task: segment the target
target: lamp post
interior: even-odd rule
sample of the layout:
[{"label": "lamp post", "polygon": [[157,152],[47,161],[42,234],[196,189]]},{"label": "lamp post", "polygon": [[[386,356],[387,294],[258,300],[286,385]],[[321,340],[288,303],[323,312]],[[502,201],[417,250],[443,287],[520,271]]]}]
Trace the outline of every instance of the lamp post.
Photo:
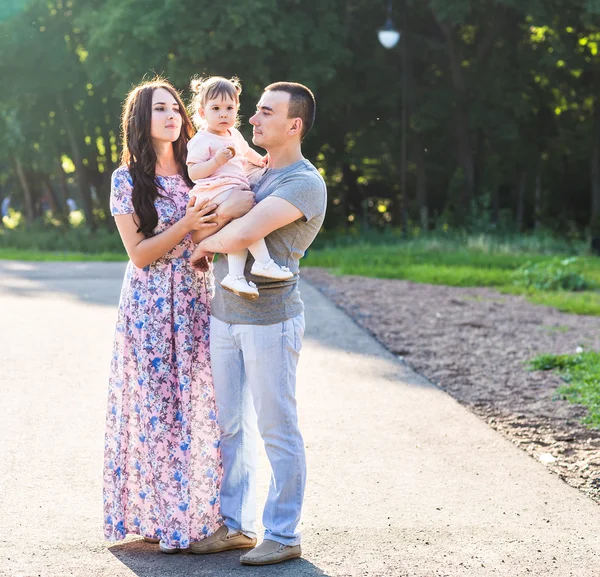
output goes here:
[{"label": "lamp post", "polygon": [[[408,218],[406,208],[407,172],[407,73],[407,55],[406,36],[402,50],[402,69],[401,92],[401,132],[400,185],[401,189],[396,199],[396,222],[401,221],[403,236],[407,235]],[[394,28],[393,22],[391,17],[392,11],[392,0],[388,0],[387,11],[387,18],[383,28],[378,31],[378,38],[383,47],[387,49],[394,48],[401,38],[401,33]],[[402,13],[402,26],[406,34],[406,8],[403,4]]]}]

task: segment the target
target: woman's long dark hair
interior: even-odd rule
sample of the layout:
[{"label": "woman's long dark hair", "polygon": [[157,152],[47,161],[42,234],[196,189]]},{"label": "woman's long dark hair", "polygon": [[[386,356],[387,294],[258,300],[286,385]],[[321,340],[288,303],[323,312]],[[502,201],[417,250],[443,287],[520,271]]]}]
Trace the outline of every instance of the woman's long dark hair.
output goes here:
[{"label": "woman's long dark hair", "polygon": [[158,223],[158,214],[154,204],[155,200],[161,196],[159,189],[163,190],[156,176],[156,166],[157,156],[152,145],[151,134],[152,100],[154,91],[160,88],[167,90],[177,101],[182,118],[181,134],[173,144],[174,155],[183,177],[189,185],[193,187],[193,183],[189,178],[186,165],[187,143],[195,132],[178,92],[168,81],[162,78],[156,78],[133,88],[128,95],[122,112],[122,150],[121,163],[128,167],[133,182],[132,201],[137,218],[138,232],[142,232],[147,237],[151,237]]}]

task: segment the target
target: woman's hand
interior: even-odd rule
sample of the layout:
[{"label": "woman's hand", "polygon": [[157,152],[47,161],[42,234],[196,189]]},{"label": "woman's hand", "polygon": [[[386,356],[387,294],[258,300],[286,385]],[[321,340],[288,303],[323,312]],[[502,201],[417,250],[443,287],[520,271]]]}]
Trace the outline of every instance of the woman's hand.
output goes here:
[{"label": "woman's hand", "polygon": [[182,224],[188,232],[216,227],[217,223],[213,221],[217,218],[217,214],[213,212],[217,207],[215,203],[210,204],[208,199],[203,200],[195,207],[196,197],[191,197],[186,208],[186,214],[182,219]]},{"label": "woman's hand", "polygon": [[253,207],[255,204],[255,196],[253,192],[247,189],[239,188],[234,189],[226,200],[220,204],[218,209],[219,217],[226,220],[230,220],[241,217],[248,213]]}]

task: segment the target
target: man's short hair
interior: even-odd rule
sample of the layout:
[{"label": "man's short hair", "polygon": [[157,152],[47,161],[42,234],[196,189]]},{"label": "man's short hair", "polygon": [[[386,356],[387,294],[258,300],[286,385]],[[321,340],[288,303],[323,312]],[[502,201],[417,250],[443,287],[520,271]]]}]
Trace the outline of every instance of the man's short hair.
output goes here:
[{"label": "man's short hair", "polygon": [[302,84],[291,82],[276,82],[266,87],[264,92],[271,91],[280,91],[288,93],[290,96],[288,112],[288,118],[301,118],[303,123],[301,139],[310,131],[314,123],[316,111],[316,103],[315,98],[311,90]]}]

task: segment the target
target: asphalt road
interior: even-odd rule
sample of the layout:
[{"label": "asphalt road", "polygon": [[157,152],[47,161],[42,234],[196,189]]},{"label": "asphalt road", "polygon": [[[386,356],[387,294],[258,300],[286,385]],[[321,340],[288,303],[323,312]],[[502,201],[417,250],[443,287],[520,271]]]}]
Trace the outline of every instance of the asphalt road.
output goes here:
[{"label": "asphalt road", "polygon": [[[403,365],[307,283],[301,285],[307,308],[307,331],[300,363],[298,393],[302,429],[307,447],[309,474],[303,520],[303,559],[265,568],[242,567],[235,552],[204,557],[190,555],[164,556],[153,546],[133,537],[115,546],[102,540],[101,481],[106,388],[117,301],[124,267],[122,263],[24,263],[0,261],[0,408],[0,575],[13,577],[230,576],[412,576],[600,576],[600,511],[593,502],[561,481],[435,387]],[[269,471],[263,451],[261,458],[259,503],[265,498]]]}]

